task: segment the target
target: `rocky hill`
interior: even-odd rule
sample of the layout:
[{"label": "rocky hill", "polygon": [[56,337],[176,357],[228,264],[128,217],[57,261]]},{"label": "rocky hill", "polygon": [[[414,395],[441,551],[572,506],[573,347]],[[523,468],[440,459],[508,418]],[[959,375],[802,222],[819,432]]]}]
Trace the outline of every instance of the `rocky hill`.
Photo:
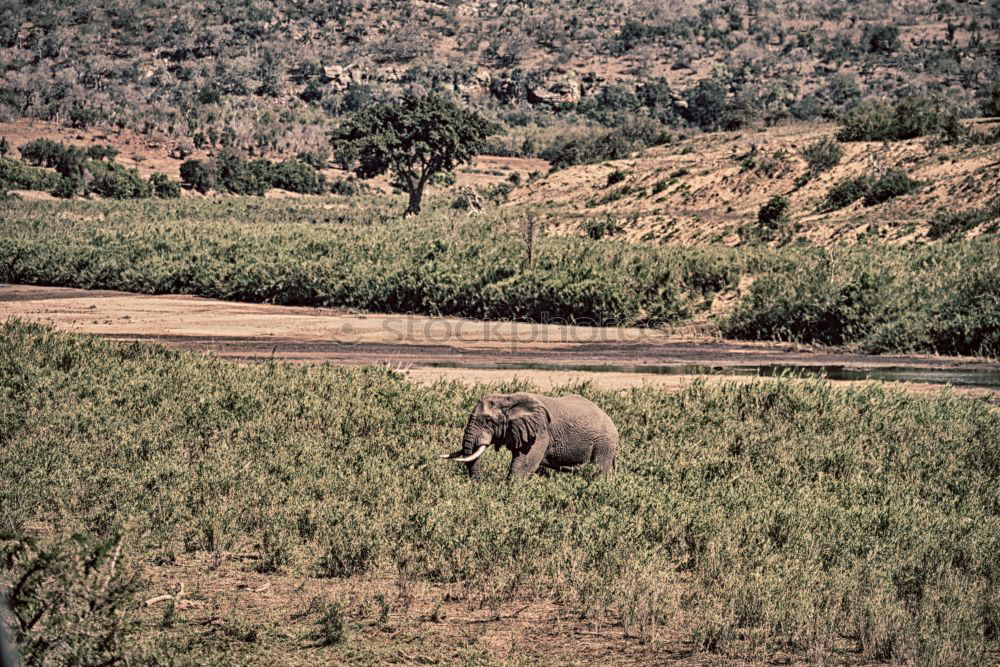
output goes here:
[{"label": "rocky hill", "polygon": [[649,116],[666,125],[735,128],[799,119],[833,118],[859,98],[928,91],[946,96],[966,115],[995,112],[1000,103],[997,74],[1000,9],[999,2],[802,0],[790,4],[763,0],[707,0],[700,2],[629,0],[460,1],[322,0],[230,2],[226,0],[33,2],[13,0],[0,8],[0,121],[30,117],[79,127],[100,126],[138,131],[156,142],[171,142],[193,150],[226,144],[254,153],[294,153],[326,148],[325,132],[337,116],[406,89],[448,91],[502,119],[514,131],[500,147],[515,155],[536,155],[547,128],[584,124],[614,126],[630,115]]}]

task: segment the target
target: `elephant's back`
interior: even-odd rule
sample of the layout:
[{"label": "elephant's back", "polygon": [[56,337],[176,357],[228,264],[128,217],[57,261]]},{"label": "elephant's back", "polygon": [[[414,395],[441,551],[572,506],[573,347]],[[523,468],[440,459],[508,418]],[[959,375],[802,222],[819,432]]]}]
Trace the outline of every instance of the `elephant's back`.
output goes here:
[{"label": "elephant's back", "polygon": [[576,429],[591,433],[596,436],[600,436],[616,444],[618,440],[618,431],[613,421],[602,408],[581,395],[574,394],[548,400],[552,403],[547,406],[555,421],[557,414],[559,420],[571,424]]}]

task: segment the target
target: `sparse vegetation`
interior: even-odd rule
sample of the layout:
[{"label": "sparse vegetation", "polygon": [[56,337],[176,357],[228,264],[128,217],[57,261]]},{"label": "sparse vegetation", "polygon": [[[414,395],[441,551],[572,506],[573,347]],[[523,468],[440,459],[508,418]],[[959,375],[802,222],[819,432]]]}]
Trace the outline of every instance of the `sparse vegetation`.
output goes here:
[{"label": "sparse vegetation", "polygon": [[[252,551],[265,532],[279,533],[293,546],[294,566],[310,571],[332,555],[361,574],[349,602],[309,605],[307,638],[286,640],[285,651],[302,645],[334,662],[348,661],[356,647],[343,639],[348,618],[360,618],[374,629],[390,627],[396,596],[365,596],[365,578],[394,579],[399,587],[448,585],[475,606],[558,596],[560,608],[624,626],[626,633],[651,641],[665,625],[686,635],[695,650],[742,662],[773,651],[833,661],[849,650],[861,660],[978,665],[996,652],[998,524],[996,514],[1000,417],[987,404],[946,394],[914,395],[883,386],[837,389],[822,381],[693,384],[677,394],[648,388],[619,393],[572,386],[602,406],[620,427],[623,449],[616,474],[596,481],[585,475],[553,475],[542,483],[507,485],[501,456],[485,459],[481,484],[471,484],[459,468],[432,461],[455,445],[469,409],[484,392],[523,389],[524,384],[485,387],[443,383],[424,388],[385,368],[341,368],[278,363],[242,365],[141,344],[104,342],[11,321],[0,327],[0,391],[3,395],[0,477],[35,482],[0,486],[4,523],[19,530],[42,523],[57,535],[88,528],[106,540],[121,530],[136,565]],[[228,608],[218,629],[187,620],[185,612],[145,617],[137,631],[119,634],[122,653],[138,663],[229,656],[250,664],[276,640],[245,607]],[[60,655],[79,656],[93,640],[81,631],[59,645]],[[104,578],[89,579],[70,567],[64,577],[69,590],[90,590]],[[38,579],[37,599],[46,600],[63,585],[47,577]],[[114,625],[139,620],[131,606],[121,617],[105,616]],[[26,571],[22,560],[3,574]],[[693,622],[677,628],[682,612]]]}]

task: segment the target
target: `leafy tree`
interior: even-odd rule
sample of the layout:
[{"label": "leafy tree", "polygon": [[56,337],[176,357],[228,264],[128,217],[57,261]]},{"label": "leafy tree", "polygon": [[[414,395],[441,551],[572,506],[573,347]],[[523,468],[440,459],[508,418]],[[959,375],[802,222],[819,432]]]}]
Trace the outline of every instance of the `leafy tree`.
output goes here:
[{"label": "leafy tree", "polygon": [[727,90],[722,83],[714,79],[702,79],[697,85],[687,90],[684,95],[688,106],[683,112],[686,119],[693,124],[707,131],[718,130],[724,123],[724,118],[728,109]]},{"label": "leafy tree", "polygon": [[894,25],[882,25],[880,26],[873,26],[866,30],[863,39],[863,45],[869,53],[891,53],[900,49],[901,45],[899,37],[900,32],[898,27]]},{"label": "leafy tree", "polygon": [[482,148],[487,137],[501,131],[501,127],[472,111],[461,108],[446,98],[433,94],[419,96],[408,94],[397,102],[375,104],[357,113],[331,133],[331,141],[338,160],[345,166],[353,166],[354,173],[361,178],[370,178],[390,171],[410,197],[405,216],[419,214],[424,187],[434,174],[454,170],[458,164],[469,162]]},{"label": "leafy tree", "polygon": [[159,198],[179,198],[181,191],[180,183],[169,179],[163,173],[154,173],[149,178],[148,184],[152,195]]},{"label": "leafy tree", "polygon": [[2,136],[4,137],[0,137],[0,157],[5,157],[10,153],[11,146],[6,136]]},{"label": "leafy tree", "polygon": [[214,183],[212,172],[204,161],[195,159],[189,159],[182,163],[180,167],[180,174],[182,182],[189,187],[194,189],[203,194],[206,193],[213,187]]}]

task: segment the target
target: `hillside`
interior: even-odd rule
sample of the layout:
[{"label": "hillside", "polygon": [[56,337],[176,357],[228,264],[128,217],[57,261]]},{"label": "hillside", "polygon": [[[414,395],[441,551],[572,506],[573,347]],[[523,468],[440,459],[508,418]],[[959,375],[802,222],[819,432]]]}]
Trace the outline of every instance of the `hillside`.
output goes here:
[{"label": "hillside", "polygon": [[[927,240],[929,223],[942,214],[988,207],[1000,191],[1000,145],[948,145],[931,136],[896,142],[854,142],[842,144],[843,156],[837,165],[804,181],[809,168],[802,154],[804,148],[836,133],[835,124],[796,125],[751,132],[728,132],[696,135],[638,153],[633,158],[565,168],[512,193],[511,204],[537,206],[549,221],[549,233],[583,235],[587,225],[603,220],[622,229],[618,233],[623,239],[687,245],[722,242],[732,246],[744,242],[757,225],[758,210],[771,198],[780,194],[789,200],[789,218],[778,241],[805,239],[815,243],[853,242],[869,236],[892,243]],[[848,179],[881,172],[898,167],[921,184],[916,191],[868,207],[860,200],[834,211],[817,211],[833,186]],[[967,231],[970,236],[997,229],[992,220]],[[976,127],[988,127],[996,122],[979,121]]]},{"label": "hillside", "polygon": [[397,2],[369,0],[234,3],[203,0],[179,2],[30,2],[16,0],[0,8],[0,119],[34,118],[72,125],[134,130],[154,140],[193,149],[232,144],[254,155],[326,150],[325,132],[334,119],[379,98],[409,89],[446,91],[494,114],[516,131],[501,146],[517,154],[532,155],[561,127],[585,124],[618,125],[626,115],[648,116],[671,126],[738,127],[789,119],[832,118],[857,99],[926,91],[945,95],[966,115],[995,112],[1000,6],[996,3],[850,1],[781,3],[758,0],[683,2],[548,0],[541,2]]}]

